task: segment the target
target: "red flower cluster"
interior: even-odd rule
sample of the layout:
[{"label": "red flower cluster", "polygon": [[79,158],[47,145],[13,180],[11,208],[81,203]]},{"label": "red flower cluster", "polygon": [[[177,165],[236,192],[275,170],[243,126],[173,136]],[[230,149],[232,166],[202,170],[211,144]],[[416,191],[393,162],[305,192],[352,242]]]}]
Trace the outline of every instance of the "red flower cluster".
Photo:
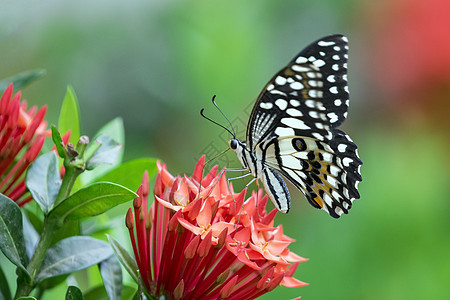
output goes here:
[{"label": "red flower cluster", "polygon": [[19,92],[12,98],[13,86],[11,83],[3,94],[0,100],[0,192],[12,199],[21,207],[32,199],[31,195],[27,195],[27,191],[24,180],[24,172],[28,167],[37,157],[43,145],[45,137],[50,135],[50,131],[46,131],[47,123],[43,120],[47,107],[45,106],[37,111],[36,105],[27,111],[27,103],[24,101],[20,102],[21,93]]},{"label": "red flower cluster", "polygon": [[261,190],[244,201],[246,190],[239,193],[230,192],[224,175],[217,176],[217,165],[203,178],[204,156],[197,164],[192,177],[174,177],[167,170],[165,165],[158,164],[158,175],[155,182],[154,193],[155,200],[148,211],[147,202],[149,189],[147,174],[144,175],[143,183],[138,191],[138,196],[134,201],[134,213],[130,207],[126,219],[136,260],[143,282],[148,292],[154,296],[166,295],[171,299],[252,299],[270,291],[280,285],[288,287],[299,287],[307,284],[292,277],[298,264],[307,260],[290,251],[287,247],[294,240],[284,235],[281,225],[274,227],[273,221],[277,211],[266,212],[267,195],[263,197]]}]

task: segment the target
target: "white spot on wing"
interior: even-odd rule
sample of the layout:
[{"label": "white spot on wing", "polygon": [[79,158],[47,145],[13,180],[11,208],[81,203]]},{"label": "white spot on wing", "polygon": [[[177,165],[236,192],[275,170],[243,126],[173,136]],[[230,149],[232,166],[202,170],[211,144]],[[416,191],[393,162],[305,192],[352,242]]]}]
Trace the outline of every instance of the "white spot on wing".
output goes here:
[{"label": "white spot on wing", "polygon": [[285,110],[287,108],[288,102],[286,100],[282,99],[277,99],[275,102],[275,103],[280,109],[281,110]]},{"label": "white spot on wing", "polygon": [[323,60],[319,59],[317,61],[316,59],[313,63],[315,66],[320,67],[324,66],[325,64],[325,62]]},{"label": "white spot on wing", "polygon": [[294,65],[290,68],[292,68],[292,70],[299,72],[305,72],[310,71],[310,69],[299,65]]},{"label": "white spot on wing", "polygon": [[304,88],[304,86],[299,82],[294,82],[290,84],[290,86],[292,89],[299,90]]},{"label": "white spot on wing", "polygon": [[289,155],[282,155],[281,158],[283,166],[286,166],[292,169],[301,170],[303,169],[301,161],[293,156]]},{"label": "white spot on wing", "polygon": [[343,160],[343,164],[345,167],[349,167],[350,163],[354,162],[352,161],[354,160],[348,157],[345,157]]},{"label": "white spot on wing", "polygon": [[324,138],[321,134],[317,132],[313,132],[311,135],[314,137],[319,140],[323,140]]},{"label": "white spot on wing", "polygon": [[337,183],[337,181],[332,177],[328,177],[327,180],[330,185],[336,188],[338,188]]},{"label": "white spot on wing", "polygon": [[272,109],[273,105],[272,103],[268,102],[261,102],[260,105],[261,108],[266,109]]},{"label": "white spot on wing", "polygon": [[338,117],[336,113],[332,112],[331,112],[326,115],[330,118],[330,122],[333,123],[338,121]]},{"label": "white spot on wing", "polygon": [[279,127],[277,129],[276,127],[275,134],[276,134],[281,137],[286,136],[294,136],[295,134],[295,133],[294,129],[291,128]]},{"label": "white spot on wing", "polygon": [[319,115],[317,111],[309,111],[308,114],[313,118],[319,118]]},{"label": "white spot on wing", "polygon": [[334,94],[337,94],[338,92],[337,88],[338,87],[334,86],[330,88],[329,91]]},{"label": "white spot on wing", "polygon": [[332,176],[337,177],[340,171],[341,170],[337,167],[333,165],[330,165],[330,171],[331,175],[334,175]]},{"label": "white spot on wing", "polygon": [[275,80],[275,84],[276,83],[279,85],[284,85],[286,82],[286,78],[285,78],[281,76],[277,76]]},{"label": "white spot on wing", "polygon": [[294,117],[303,116],[302,112],[298,110],[293,108],[290,108],[286,110],[287,114],[289,114],[289,115]]},{"label": "white spot on wing", "polygon": [[324,194],[323,198],[328,205],[330,206],[332,205],[332,201],[331,197],[327,194]]},{"label": "white spot on wing", "polygon": [[305,105],[311,108],[314,108],[315,106],[315,101],[310,99],[308,99],[305,101]]},{"label": "white spot on wing", "polygon": [[327,41],[329,42],[325,41],[319,41],[318,44],[320,46],[325,46],[323,47],[328,46],[330,46],[335,44],[335,42],[333,41]]},{"label": "white spot on wing", "polygon": [[294,157],[307,160],[308,159],[307,156],[307,152],[296,152],[292,154]]},{"label": "white spot on wing", "polygon": [[281,118],[281,123],[282,123],[293,128],[300,129],[309,129],[311,128],[307,125],[301,120],[293,118],[283,118],[282,120]]},{"label": "white spot on wing", "polygon": [[298,63],[298,64],[307,62],[307,59],[305,58],[306,57],[300,56],[296,59],[296,63]]},{"label": "white spot on wing", "polygon": [[322,152],[323,158],[324,161],[327,162],[331,162],[332,160],[332,154],[326,152]]},{"label": "white spot on wing", "polygon": [[347,145],[345,144],[339,144],[338,147],[338,151],[341,152],[345,152],[347,147]]},{"label": "white spot on wing", "polygon": [[285,96],[287,96],[286,93],[280,91],[276,89],[274,89],[269,92],[272,94],[277,94]]},{"label": "white spot on wing", "polygon": [[290,104],[295,107],[301,106],[300,105],[300,101],[296,100],[290,100]]}]

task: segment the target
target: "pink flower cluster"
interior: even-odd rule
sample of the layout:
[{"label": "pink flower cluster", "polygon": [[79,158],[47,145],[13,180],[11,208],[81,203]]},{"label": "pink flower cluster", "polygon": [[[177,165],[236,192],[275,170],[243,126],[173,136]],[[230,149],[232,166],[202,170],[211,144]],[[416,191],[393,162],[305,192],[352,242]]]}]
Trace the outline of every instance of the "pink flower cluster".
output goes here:
[{"label": "pink flower cluster", "polygon": [[13,86],[11,83],[1,96],[0,103],[0,192],[12,199],[21,207],[32,199],[31,195],[27,194],[27,190],[24,180],[24,174],[29,165],[35,160],[41,150],[46,136],[50,136],[50,132],[46,130],[47,124],[43,119],[45,115],[47,107],[43,106],[38,112],[36,105],[27,111],[27,103],[24,101],[20,101],[21,95],[20,91],[12,97],[13,90]]},{"label": "pink flower cluster", "polygon": [[192,177],[184,176],[173,177],[167,170],[165,165],[158,163],[158,173],[154,188],[154,196],[155,200],[148,210],[147,205],[149,189],[148,178],[146,173],[133,205],[134,211],[130,208],[127,214],[126,221],[140,275],[148,293],[154,296],[166,295],[171,299],[253,299],[281,285],[288,287],[301,287],[307,284],[293,277],[298,264],[307,260],[290,251],[288,247],[294,240],[284,235],[282,225],[274,226],[275,209],[268,213],[264,210],[268,197],[260,191],[245,199],[247,189],[237,194],[229,190],[224,172],[217,175],[217,165],[204,177],[204,156],[198,162]]}]

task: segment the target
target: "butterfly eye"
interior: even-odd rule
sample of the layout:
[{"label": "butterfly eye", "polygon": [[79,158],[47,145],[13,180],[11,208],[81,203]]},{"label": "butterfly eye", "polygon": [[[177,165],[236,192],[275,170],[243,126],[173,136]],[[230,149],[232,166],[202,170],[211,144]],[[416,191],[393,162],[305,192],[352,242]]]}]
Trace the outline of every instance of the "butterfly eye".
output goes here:
[{"label": "butterfly eye", "polygon": [[230,147],[232,150],[236,150],[238,145],[238,143],[236,139],[231,139],[229,142]]}]

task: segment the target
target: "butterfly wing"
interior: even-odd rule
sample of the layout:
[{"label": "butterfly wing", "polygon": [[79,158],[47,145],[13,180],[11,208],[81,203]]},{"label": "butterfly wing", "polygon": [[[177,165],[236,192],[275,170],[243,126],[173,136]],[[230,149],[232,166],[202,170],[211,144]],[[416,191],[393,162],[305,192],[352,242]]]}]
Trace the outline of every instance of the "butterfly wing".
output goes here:
[{"label": "butterfly wing", "polygon": [[[273,77],[260,94],[252,111],[247,129],[247,146],[263,160],[264,167],[273,170],[277,170],[303,192],[311,204],[326,211],[333,217],[338,217],[343,213],[347,213],[354,199],[360,197],[356,186],[361,180],[360,167],[362,163],[357,154],[357,147],[346,134],[336,128],[344,121],[347,115],[349,97],[347,83],[347,39],[341,35],[332,35],[319,40],[307,47],[284,68]],[[277,206],[289,207],[289,196],[284,194],[282,188],[268,190]],[[268,186],[274,180],[278,181],[282,178],[265,171],[262,177],[264,185]]]}]

